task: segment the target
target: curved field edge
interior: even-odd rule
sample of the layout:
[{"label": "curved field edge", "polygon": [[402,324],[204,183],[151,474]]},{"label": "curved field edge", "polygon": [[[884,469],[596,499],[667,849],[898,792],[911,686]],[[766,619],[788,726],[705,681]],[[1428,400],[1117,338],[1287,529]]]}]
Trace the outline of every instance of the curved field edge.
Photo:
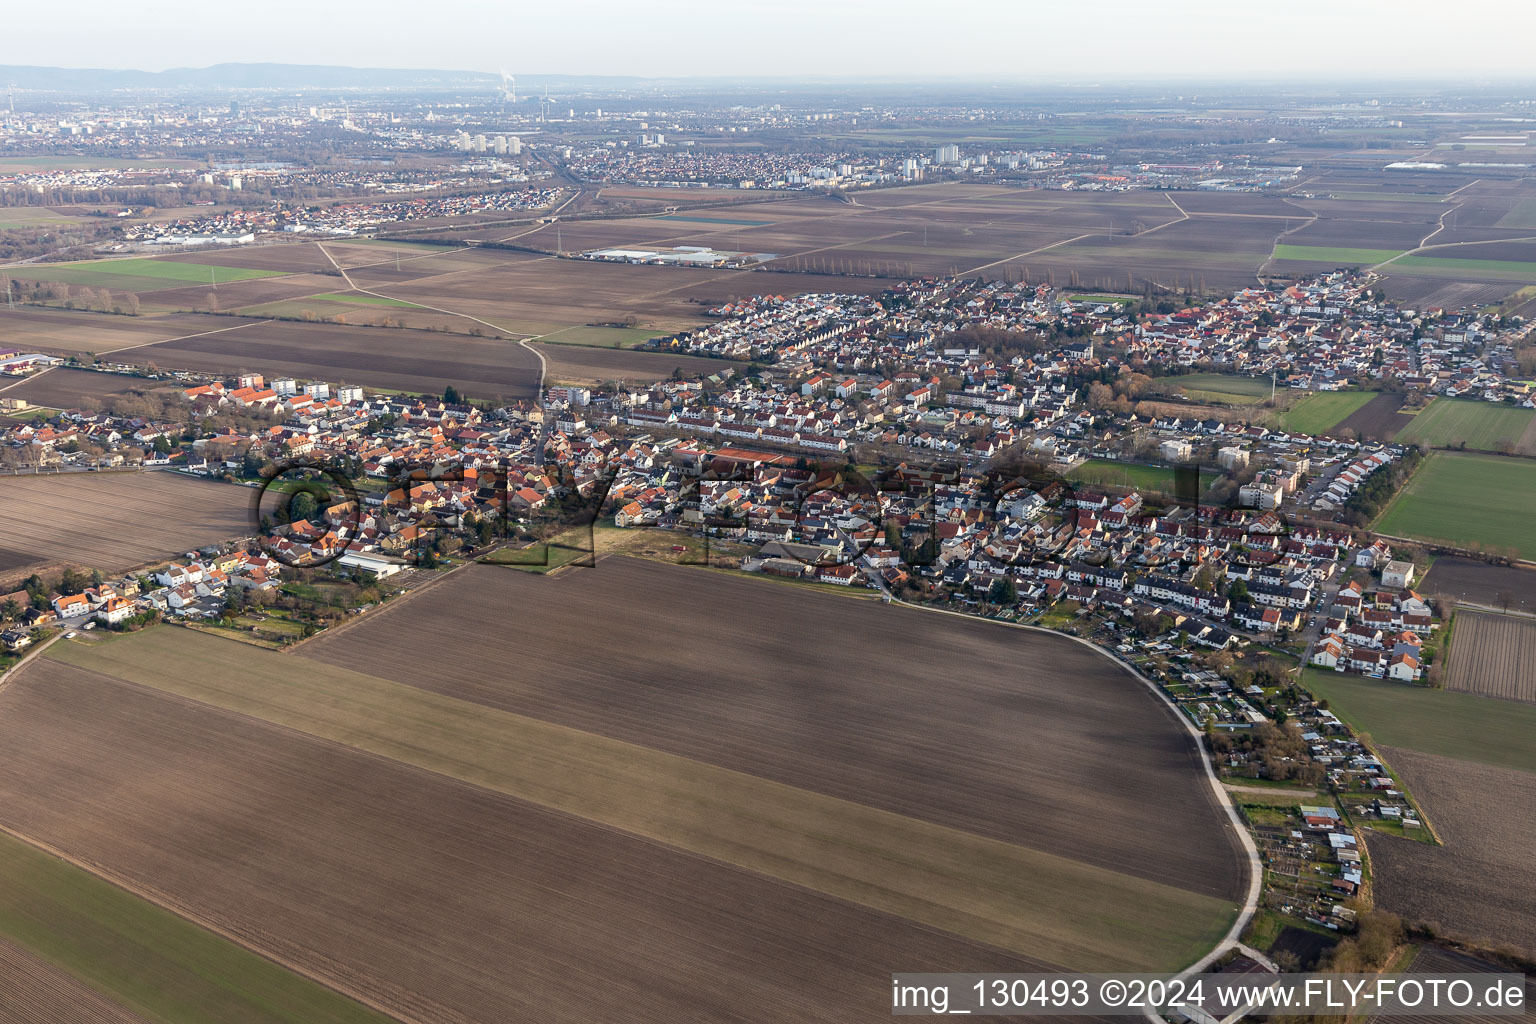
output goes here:
[{"label": "curved field edge", "polygon": [[0,935],[60,970],[112,1002],[152,1024],[265,1024],[383,1024],[389,1019],[356,1002],[5,831],[0,831]]},{"label": "curved field edge", "polygon": [[299,657],[257,650],[214,637],[164,627],[92,646],[57,645],[49,657],[396,760],[1000,948],[1076,969],[1166,969],[1184,966],[1210,950],[1227,930],[1238,909],[1228,901],[825,795],[626,742],[549,723]]}]

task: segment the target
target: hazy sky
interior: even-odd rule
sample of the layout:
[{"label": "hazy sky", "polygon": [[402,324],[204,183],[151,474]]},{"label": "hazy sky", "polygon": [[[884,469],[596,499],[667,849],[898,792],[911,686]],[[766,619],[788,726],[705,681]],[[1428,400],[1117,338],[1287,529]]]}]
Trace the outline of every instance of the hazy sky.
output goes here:
[{"label": "hazy sky", "polygon": [[1304,0],[1262,5],[1233,0],[946,0],[579,0],[575,2],[456,0],[262,0],[256,3],[165,2],[130,12],[116,1],[77,0],[64,11],[44,2],[9,5],[0,39],[0,63],[162,70],[237,60],[543,73],[644,75],[657,77],[714,76],[1050,78],[1077,80],[1166,77],[1369,77],[1459,79],[1534,75],[1528,43],[1536,34],[1536,4],[1524,0]]}]

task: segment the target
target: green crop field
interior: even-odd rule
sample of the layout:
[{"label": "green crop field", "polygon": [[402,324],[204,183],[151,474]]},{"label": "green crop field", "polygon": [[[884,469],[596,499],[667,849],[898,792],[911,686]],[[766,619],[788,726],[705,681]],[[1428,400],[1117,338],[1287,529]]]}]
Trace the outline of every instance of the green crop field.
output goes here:
[{"label": "green crop field", "polygon": [[72,263],[33,265],[14,269],[14,276],[31,280],[54,281],[95,286],[137,288],[148,290],[159,287],[174,287],[176,282],[191,284],[222,283],[278,276],[283,276],[283,272],[237,267],[227,267],[149,258],[131,258]]},{"label": "green crop field", "polygon": [[198,1024],[202,1022],[382,1024],[386,1019],[357,1003],[96,876],[6,834],[0,833],[0,936],[40,956],[143,1019],[164,1024]]},{"label": "green crop field", "polygon": [[659,221],[711,224],[730,226],[754,227],[772,225],[775,221],[750,219],[731,219],[722,217],[694,216],[675,214],[671,214],[652,218]]},{"label": "green crop field", "polygon": [[1329,701],[1330,709],[1380,744],[1518,770],[1536,772],[1536,746],[1529,738],[1536,733],[1536,707],[1498,699],[1370,678],[1309,667],[1303,673],[1303,684],[1319,698]]},{"label": "green crop field", "polygon": [[1375,522],[1374,529],[1385,534],[1411,537],[1461,546],[1477,544],[1493,549],[1512,548],[1525,558],[1536,558],[1536,529],[1532,529],[1532,509],[1536,507],[1536,461],[1494,456],[1465,455],[1436,452],[1417,471],[1407,486]]},{"label": "green crop field", "polygon": [[1520,450],[1523,437],[1536,417],[1536,410],[1473,400],[1438,398],[1431,402],[1397,438],[1400,443],[1420,443],[1436,446],[1452,446],[1464,443],[1467,448],[1495,451],[1507,444],[1511,450]]},{"label": "green crop field", "polygon": [[1274,259],[1333,263],[1340,266],[1366,266],[1380,263],[1401,255],[1404,250],[1390,250],[1359,248],[1312,246],[1288,244],[1276,244],[1273,254]]},{"label": "green crop field", "polygon": [[1391,266],[1400,269],[1434,269],[1455,271],[1472,277],[1485,273],[1516,275],[1528,280],[1536,277],[1536,263],[1525,261],[1492,260],[1443,256],[1432,256],[1412,255],[1396,260]]},{"label": "green crop field", "polygon": [[1375,397],[1374,392],[1354,391],[1320,392],[1310,394],[1280,416],[1280,424],[1286,431],[1297,431],[1312,435],[1327,434],[1341,422]]}]

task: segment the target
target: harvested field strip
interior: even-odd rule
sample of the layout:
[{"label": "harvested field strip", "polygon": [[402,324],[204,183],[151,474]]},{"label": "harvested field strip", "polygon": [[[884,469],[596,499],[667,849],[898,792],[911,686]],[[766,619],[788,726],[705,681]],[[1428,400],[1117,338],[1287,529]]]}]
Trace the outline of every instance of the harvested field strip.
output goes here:
[{"label": "harvested field strip", "polygon": [[1283,428],[1289,431],[1296,431],[1316,436],[1328,434],[1342,422],[1376,397],[1375,393],[1362,391],[1347,392],[1319,392],[1307,395],[1292,408],[1281,414],[1280,421]]},{"label": "harvested field strip", "polygon": [[1447,689],[1506,699],[1536,703],[1536,619],[1460,610],[1456,616],[1455,633],[1447,669]]},{"label": "harvested field strip", "polygon": [[262,1022],[373,1024],[387,1020],[358,1003],[284,968],[131,893],[5,833],[0,833],[0,934],[55,965],[143,1020],[168,1024],[256,1024]]},{"label": "harvested field strip", "polygon": [[93,647],[63,645],[58,660],[208,703],[404,762],[999,947],[1073,968],[1168,968],[1192,962],[1219,938],[1236,909],[1220,900],[755,777],[303,659],[267,652],[195,633],[161,628]]},{"label": "harvested field strip", "polygon": [[1500,767],[1536,773],[1536,747],[1529,738],[1536,733],[1536,707],[1476,696],[1310,668],[1304,672],[1304,685],[1320,698],[1330,701],[1331,709],[1360,731],[1369,732],[1376,743]]},{"label": "harvested field strip", "polygon": [[1373,529],[1388,535],[1420,538],[1465,548],[1478,545],[1490,550],[1509,550],[1526,559],[1536,559],[1536,533],[1530,529],[1531,509],[1536,506],[1536,460],[1494,456],[1462,455],[1434,451],[1373,525]]},{"label": "harvested field strip", "polygon": [[1376,264],[1402,255],[1405,250],[1394,250],[1278,244],[1274,248],[1273,259],[1321,262],[1331,262],[1341,265],[1357,265],[1362,266]]}]

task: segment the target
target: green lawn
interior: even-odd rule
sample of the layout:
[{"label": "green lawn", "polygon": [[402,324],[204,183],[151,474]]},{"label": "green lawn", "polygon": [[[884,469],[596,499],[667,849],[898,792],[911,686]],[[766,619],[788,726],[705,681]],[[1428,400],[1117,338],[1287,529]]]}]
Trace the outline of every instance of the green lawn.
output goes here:
[{"label": "green lawn", "polygon": [[[336,1022],[340,1024],[383,1024],[388,1018],[110,883],[6,834],[0,834],[0,935],[47,960],[145,1020],[170,1024],[203,1024],[212,1020],[232,1024]],[[255,649],[231,645],[242,652]]]},{"label": "green lawn", "polygon": [[283,276],[284,272],[238,267],[228,267],[152,258],[131,258],[71,263],[27,265],[23,268],[13,268],[13,276],[30,280],[57,281],[87,285],[149,290],[159,287],[174,287],[176,283],[195,284],[223,283],[276,276]]},{"label": "green lawn", "polygon": [[1421,443],[1429,445],[1450,446],[1465,442],[1466,447],[1490,451],[1500,450],[1501,443],[1516,448],[1536,414],[1536,410],[1466,399],[1435,398],[1395,439],[1400,443]]},{"label": "green lawn", "polygon": [[[1066,477],[1074,483],[1092,486],[1096,485],[1134,488],[1140,491],[1172,495],[1176,493],[1175,470],[1170,467],[1146,465],[1135,463],[1090,459],[1069,472]],[[1202,473],[1202,492],[1207,491],[1217,478],[1214,474]]]},{"label": "green lawn", "polygon": [[1375,393],[1362,391],[1343,391],[1339,392],[1319,392],[1310,394],[1280,416],[1280,424],[1286,431],[1297,431],[1312,435],[1327,434],[1337,425],[1375,397]]},{"label": "green lawn", "polygon": [[1307,668],[1302,681],[1318,698],[1328,700],[1331,709],[1360,731],[1369,732],[1375,743],[1534,773],[1536,769],[1536,706],[1323,670]]},{"label": "green lawn", "polygon": [[1364,266],[1376,264],[1400,255],[1405,250],[1387,250],[1377,249],[1276,244],[1273,254],[1275,259],[1334,263],[1339,266]]},{"label": "green lawn", "polygon": [[1133,305],[1140,300],[1129,296],[1096,294],[1079,294],[1067,296],[1073,302],[1088,302],[1123,305]]},{"label": "green lawn", "polygon": [[310,299],[357,304],[410,308],[421,308],[417,304],[406,301],[356,292],[344,292],[340,293],[324,293],[306,297]]},{"label": "green lawn", "polygon": [[1467,455],[1436,452],[1417,470],[1409,484],[1386,509],[1373,526],[1378,532],[1466,546],[1475,543],[1491,548],[1513,548],[1524,558],[1536,558],[1536,531],[1533,527],[1533,510],[1536,506],[1536,461],[1494,456]]}]

